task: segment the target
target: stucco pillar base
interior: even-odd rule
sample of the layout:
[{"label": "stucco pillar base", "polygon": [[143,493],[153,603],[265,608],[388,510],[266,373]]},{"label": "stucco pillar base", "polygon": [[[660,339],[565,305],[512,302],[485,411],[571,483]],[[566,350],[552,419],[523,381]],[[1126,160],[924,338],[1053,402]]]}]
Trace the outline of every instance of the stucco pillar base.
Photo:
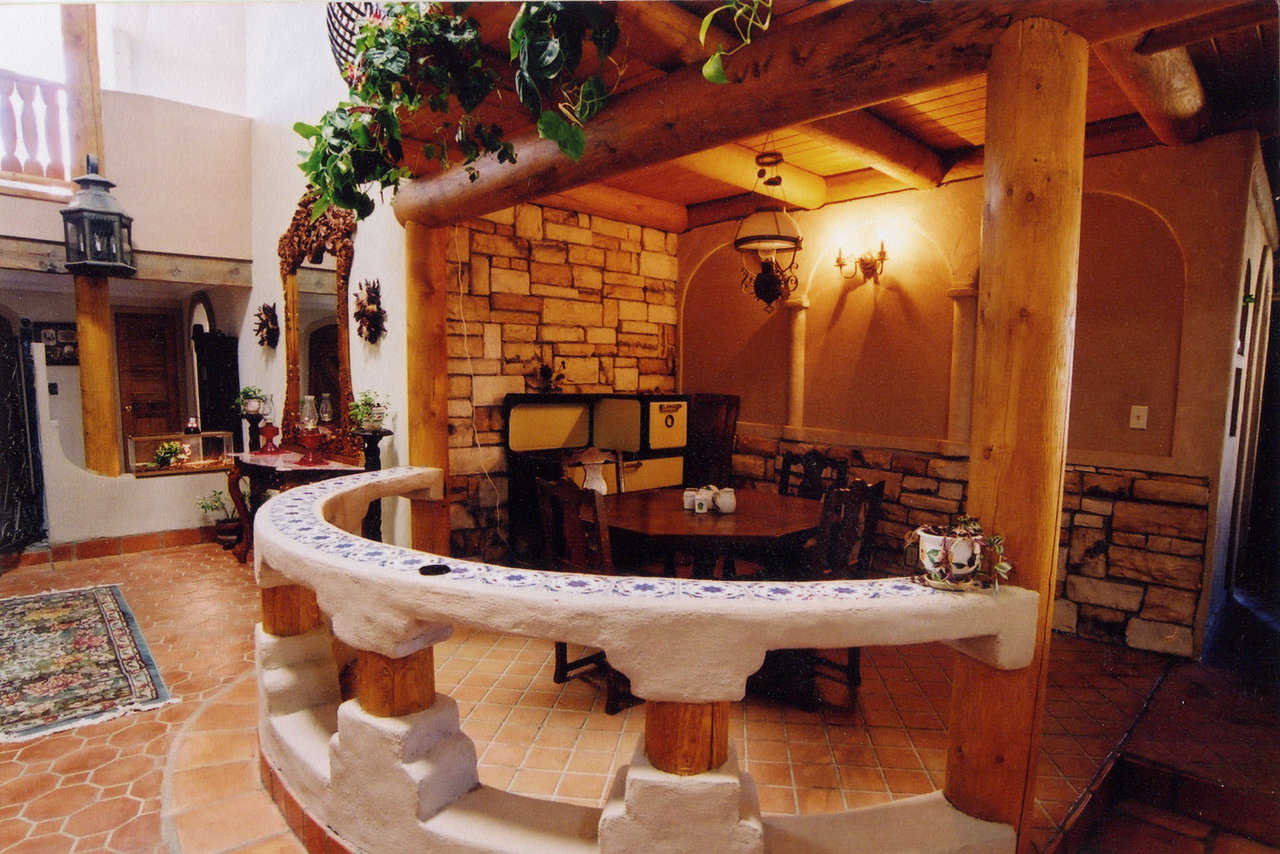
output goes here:
[{"label": "stucco pillar base", "polygon": [[602,854],[630,854],[641,851],[651,854],[687,854],[691,852],[716,852],[720,854],[763,854],[764,833],[754,781],[740,769],[732,746],[726,762],[715,770],[689,776],[670,775],[651,766],[640,745],[630,765],[620,769],[610,797],[601,814],[598,833],[599,849]]},{"label": "stucco pillar base", "polygon": [[326,742],[335,727],[334,718],[341,696],[332,649],[332,637],[324,625],[294,636],[277,636],[266,633],[259,623],[255,628],[255,663],[258,676],[259,734],[261,748],[268,761],[282,773],[296,793],[307,803],[319,803],[330,777]]},{"label": "stucco pillar base", "polygon": [[339,706],[337,732],[330,741],[331,783],[325,812],[330,824],[347,840],[369,850],[402,851],[421,850],[430,838],[421,823],[479,785],[476,765],[477,755],[473,742],[460,731],[457,704],[447,696],[437,695],[434,705],[423,711],[400,717],[379,717],[366,713],[354,699]]}]

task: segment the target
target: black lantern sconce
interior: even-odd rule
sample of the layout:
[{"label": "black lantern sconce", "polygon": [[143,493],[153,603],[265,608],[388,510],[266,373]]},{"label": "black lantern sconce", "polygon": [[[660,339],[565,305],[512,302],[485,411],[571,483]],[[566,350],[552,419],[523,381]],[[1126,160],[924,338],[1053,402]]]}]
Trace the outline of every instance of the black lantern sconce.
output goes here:
[{"label": "black lantern sconce", "polygon": [[60,210],[63,219],[67,270],[73,274],[100,277],[129,277],[136,273],[131,236],[132,219],[108,191],[116,184],[98,174],[98,158],[89,154],[86,158],[86,175],[72,179],[81,187],[73,196],[69,206]]}]

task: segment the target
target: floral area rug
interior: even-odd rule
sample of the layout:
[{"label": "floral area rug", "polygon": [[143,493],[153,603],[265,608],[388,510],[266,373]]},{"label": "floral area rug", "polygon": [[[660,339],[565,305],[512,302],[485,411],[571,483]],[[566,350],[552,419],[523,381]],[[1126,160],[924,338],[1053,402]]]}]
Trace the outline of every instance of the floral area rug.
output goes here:
[{"label": "floral area rug", "polygon": [[16,741],[166,703],[170,697],[146,644],[118,586],[102,586],[0,599],[0,741]]}]

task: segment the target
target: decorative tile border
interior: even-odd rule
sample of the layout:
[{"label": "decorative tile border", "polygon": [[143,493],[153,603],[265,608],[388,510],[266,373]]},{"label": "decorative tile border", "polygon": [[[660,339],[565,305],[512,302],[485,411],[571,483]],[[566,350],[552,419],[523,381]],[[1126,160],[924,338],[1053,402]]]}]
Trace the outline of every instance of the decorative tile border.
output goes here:
[{"label": "decorative tile border", "polygon": [[615,577],[517,568],[479,563],[374,542],[343,531],[325,520],[319,510],[325,499],[358,485],[407,474],[412,468],[394,468],[376,472],[361,473],[325,480],[290,490],[271,499],[265,507],[270,524],[284,537],[324,554],[403,573],[413,573],[427,565],[444,564],[449,572],[430,576],[444,581],[519,589],[535,588],[558,594],[583,595],[606,595],[634,599],[660,599],[665,598],[784,601],[831,600],[861,601],[890,598],[956,595],[918,585],[901,578],[856,581],[778,582],[740,581],[723,582],[649,577]]}]

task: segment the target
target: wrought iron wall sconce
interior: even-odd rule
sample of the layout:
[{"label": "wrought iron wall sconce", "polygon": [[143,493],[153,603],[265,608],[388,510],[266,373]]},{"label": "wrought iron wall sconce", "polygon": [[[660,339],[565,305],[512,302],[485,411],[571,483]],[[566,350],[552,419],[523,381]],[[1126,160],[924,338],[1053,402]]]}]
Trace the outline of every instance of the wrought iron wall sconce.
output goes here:
[{"label": "wrought iron wall sconce", "polygon": [[[888,257],[882,240],[878,253],[869,251],[855,259],[851,260],[843,255],[843,251],[838,249],[835,265],[838,269],[842,279],[848,280],[860,275],[864,281],[879,284],[881,275]],[[856,269],[846,273],[844,267],[856,265]]]}]

